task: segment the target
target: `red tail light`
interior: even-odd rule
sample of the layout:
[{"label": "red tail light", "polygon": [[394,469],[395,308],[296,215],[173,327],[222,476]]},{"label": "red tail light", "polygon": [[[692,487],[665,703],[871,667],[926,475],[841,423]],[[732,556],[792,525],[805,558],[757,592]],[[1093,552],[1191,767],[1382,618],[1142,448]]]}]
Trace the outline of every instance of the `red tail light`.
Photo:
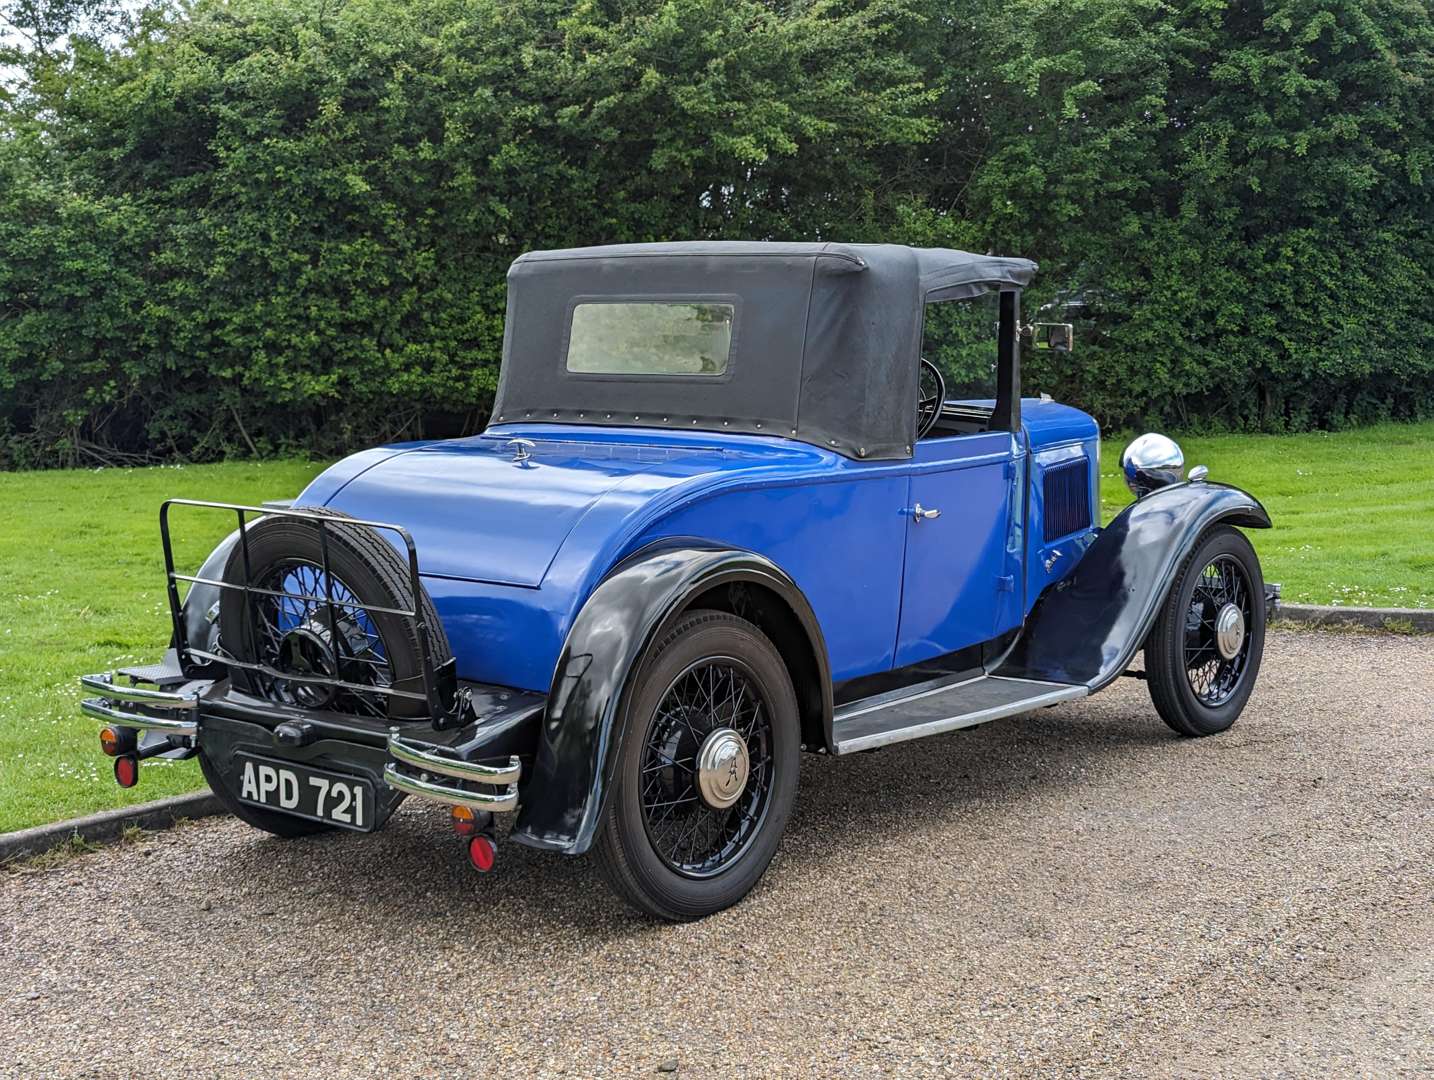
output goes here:
[{"label": "red tail light", "polygon": [[122,788],[132,788],[137,784],[139,777],[139,759],[133,755],[125,755],[114,758],[114,775],[117,782]]},{"label": "red tail light", "polygon": [[491,838],[483,835],[476,835],[469,842],[469,855],[472,865],[481,872],[487,872],[492,869],[495,861],[496,851],[495,845]]}]

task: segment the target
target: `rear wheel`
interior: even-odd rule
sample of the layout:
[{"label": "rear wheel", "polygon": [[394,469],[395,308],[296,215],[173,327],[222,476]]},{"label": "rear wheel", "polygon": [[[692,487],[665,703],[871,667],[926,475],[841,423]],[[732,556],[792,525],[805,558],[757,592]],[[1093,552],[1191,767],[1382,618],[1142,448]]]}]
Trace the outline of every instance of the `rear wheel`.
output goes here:
[{"label": "rear wheel", "polygon": [[1262,659],[1266,617],[1263,579],[1258,559],[1246,536],[1231,526],[1219,526],[1209,531],[1183,564],[1144,647],[1147,682],[1156,709],[1167,725],[1184,736],[1202,736],[1225,731],[1238,719],[1253,690]]},{"label": "rear wheel", "polygon": [[628,726],[619,755],[617,775],[596,843],[596,858],[616,893],[641,911],[671,921],[696,919],[733,905],[752,889],[772,859],[795,800],[799,751],[799,724],[796,698],[785,665],[771,642],[753,624],[725,612],[695,611],[684,615],[644,662],[629,693]]}]

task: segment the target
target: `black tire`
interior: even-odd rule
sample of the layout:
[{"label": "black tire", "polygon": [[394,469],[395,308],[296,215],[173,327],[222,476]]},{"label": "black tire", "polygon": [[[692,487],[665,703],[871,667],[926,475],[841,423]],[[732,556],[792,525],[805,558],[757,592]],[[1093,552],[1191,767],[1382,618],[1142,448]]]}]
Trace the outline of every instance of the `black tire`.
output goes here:
[{"label": "black tire", "polygon": [[[365,527],[350,525],[328,529],[328,562],[333,575],[363,602],[381,607],[421,611],[429,630],[430,655],[435,669],[453,656],[445,631],[427,592],[420,588],[419,607],[413,608],[408,564],[378,532]],[[252,582],[257,583],[284,566],[299,563],[322,566],[324,552],[317,526],[301,519],[267,516],[248,528],[248,564]],[[417,691],[422,689],[421,649],[414,619],[378,612],[366,612],[383,643],[394,685]],[[255,604],[244,602],[243,593],[224,589],[218,620],[221,641],[230,655],[253,663]],[[387,706],[393,719],[427,719],[426,703],[390,696]],[[262,678],[238,668],[231,668],[230,677],[236,686],[270,697]],[[236,545],[225,569],[225,581],[245,581],[244,545]],[[306,512],[342,520],[348,516],[326,508],[300,507]]]},{"label": "black tire", "polygon": [[335,826],[305,818],[266,809],[242,802],[236,797],[225,780],[220,770],[201,748],[198,757],[201,771],[213,792],[228,811],[240,820],[253,827],[282,838],[295,838],[331,831]]},{"label": "black tire", "polygon": [[[420,608],[413,609],[408,565],[376,531],[358,526],[328,529],[328,559],[333,574],[363,603],[389,608],[421,611],[430,631],[430,652],[435,667],[451,658],[451,649],[442,624],[426,592],[421,589]],[[276,569],[298,562],[322,565],[323,553],[317,527],[300,519],[267,516],[248,529],[248,560],[253,582],[259,582]],[[240,802],[226,778],[226,772],[201,743],[199,762],[205,779],[225,807],[243,822],[279,837],[294,838],[329,831],[334,826]],[[422,684],[421,652],[414,621],[401,616],[367,612],[384,646],[395,684],[405,683],[419,690]],[[252,661],[254,605],[243,602],[242,593],[224,589],[218,620],[221,643],[235,658]],[[392,697],[388,701],[393,718],[403,720],[427,719],[426,704]],[[241,668],[230,667],[229,677],[236,686],[264,696],[266,682]],[[237,544],[224,572],[226,581],[244,581],[244,551]],[[348,516],[326,508],[301,508],[308,512],[338,519]]]},{"label": "black tire", "polygon": [[[729,613],[699,610],[686,613],[650,651],[627,690],[627,727],[620,747],[617,774],[596,840],[595,857],[614,892],[636,909],[666,921],[685,921],[715,913],[741,900],[756,885],[775,853],[796,797],[800,733],[798,706],[790,677],[779,653],[755,625]],[[741,694],[726,714],[709,693],[707,714],[698,705],[682,705],[694,747],[704,732],[737,728],[748,688],[761,699],[744,738],[752,770],[737,802],[727,810],[712,810],[704,801],[682,812],[711,815],[711,847],[720,846],[711,871],[699,874],[674,868],[677,864],[660,850],[663,840],[653,831],[652,783],[672,783],[681,775],[677,760],[682,752],[657,761],[674,766],[647,780],[649,791],[644,804],[644,768],[660,731],[680,732],[669,707],[687,677],[722,679],[725,671],[729,689],[741,684]],[[695,773],[680,781],[696,792]]]},{"label": "black tire", "polygon": [[[1155,624],[1146,641],[1144,651],[1147,684],[1157,712],[1170,728],[1184,736],[1199,737],[1225,731],[1238,719],[1254,689],[1262,657],[1266,626],[1264,583],[1258,559],[1248,539],[1233,526],[1216,526],[1207,532],[1181,566]],[[1218,651],[1211,618],[1226,602],[1242,609],[1245,632],[1240,650],[1230,659]]]}]

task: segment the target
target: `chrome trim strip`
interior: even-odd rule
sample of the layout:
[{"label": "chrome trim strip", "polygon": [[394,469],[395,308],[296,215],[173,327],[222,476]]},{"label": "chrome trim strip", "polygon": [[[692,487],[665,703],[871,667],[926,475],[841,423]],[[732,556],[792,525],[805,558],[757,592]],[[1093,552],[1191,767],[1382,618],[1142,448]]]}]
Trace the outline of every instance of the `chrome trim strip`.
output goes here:
[{"label": "chrome trim strip", "polygon": [[429,752],[391,733],[388,740],[388,752],[398,761],[431,772],[452,778],[497,786],[517,784],[521,774],[521,761],[514,755],[507,766],[491,766],[463,761]]},{"label": "chrome trim strip", "polygon": [[512,786],[502,795],[491,795],[476,793],[447,786],[402,773],[394,762],[384,767],[384,780],[391,787],[407,794],[446,804],[467,806],[474,809],[501,812],[515,810],[519,801],[516,785]]},{"label": "chrome trim strip", "polygon": [[82,712],[90,716],[125,727],[143,730],[156,730],[175,735],[195,736],[198,730],[197,719],[172,719],[118,709],[99,699],[85,699],[80,702]]},{"label": "chrome trim strip", "polygon": [[176,709],[193,710],[198,708],[198,692],[183,695],[171,692],[124,686],[114,683],[112,672],[81,676],[80,681],[82,687],[100,694],[106,699],[141,704],[154,707]]},{"label": "chrome trim strip", "polygon": [[[1027,698],[920,724],[872,733],[845,741],[841,741],[839,731],[834,731],[834,754],[841,755],[956,730],[1027,712],[1050,705],[1087,696],[1090,691],[1085,685],[1069,685]],[[1024,682],[1029,681],[995,676],[986,676],[1004,682]],[[919,696],[924,697],[940,691],[930,691]]]}]

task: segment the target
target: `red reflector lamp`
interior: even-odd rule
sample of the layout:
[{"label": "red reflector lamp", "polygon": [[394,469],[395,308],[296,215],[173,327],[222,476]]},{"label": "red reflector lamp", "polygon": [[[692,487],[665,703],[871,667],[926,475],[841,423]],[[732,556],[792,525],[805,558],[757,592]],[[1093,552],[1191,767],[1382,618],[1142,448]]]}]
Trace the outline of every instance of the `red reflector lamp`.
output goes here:
[{"label": "red reflector lamp", "polygon": [[451,808],[451,821],[455,833],[461,837],[472,837],[476,830],[476,814],[470,807],[458,805]]},{"label": "red reflector lamp", "polygon": [[137,784],[139,777],[139,759],[133,755],[125,755],[114,758],[114,776],[119,786],[123,788],[132,788]]},{"label": "red reflector lamp", "polygon": [[495,845],[492,839],[483,835],[472,836],[469,842],[469,855],[472,865],[481,872],[487,872],[492,869],[495,861],[496,851]]}]

